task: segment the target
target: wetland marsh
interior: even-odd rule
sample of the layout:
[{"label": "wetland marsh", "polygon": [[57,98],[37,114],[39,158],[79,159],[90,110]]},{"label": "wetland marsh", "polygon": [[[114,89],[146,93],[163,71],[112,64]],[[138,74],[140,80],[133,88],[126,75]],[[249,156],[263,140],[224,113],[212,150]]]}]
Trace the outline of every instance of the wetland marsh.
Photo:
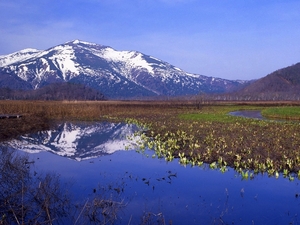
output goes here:
[{"label": "wetland marsh", "polygon": [[[77,183],[74,187],[75,194],[81,193],[83,198],[93,195],[94,191],[107,190],[128,203],[118,217],[117,224],[142,224],[141,218],[148,215],[153,220],[164,220],[164,224],[241,224],[298,224],[299,205],[300,147],[299,124],[290,122],[276,122],[229,116],[229,112],[240,110],[258,110],[267,117],[265,110],[273,111],[274,105],[248,104],[243,105],[229,104],[203,105],[200,109],[192,102],[178,102],[26,102],[1,102],[2,113],[21,113],[27,119],[36,117],[40,118],[35,128],[33,122],[30,126],[30,132],[41,129],[48,135],[58,121],[85,121],[121,123],[133,124],[139,127],[139,132],[128,136],[129,141],[135,141],[135,151],[123,151],[129,149],[126,144],[113,154],[98,155],[90,159],[77,161],[45,152],[29,155],[34,159],[36,168],[49,171],[54,163],[63,180],[74,179]],[[97,140],[97,135],[103,137],[103,134],[91,135]],[[73,146],[78,146],[77,142],[72,139]],[[110,146],[118,139],[112,138]],[[13,123],[12,119],[3,123],[2,128],[4,123]],[[34,141],[34,143],[44,143],[44,141]],[[293,106],[297,112],[298,106]],[[279,106],[284,110],[285,106]]]}]

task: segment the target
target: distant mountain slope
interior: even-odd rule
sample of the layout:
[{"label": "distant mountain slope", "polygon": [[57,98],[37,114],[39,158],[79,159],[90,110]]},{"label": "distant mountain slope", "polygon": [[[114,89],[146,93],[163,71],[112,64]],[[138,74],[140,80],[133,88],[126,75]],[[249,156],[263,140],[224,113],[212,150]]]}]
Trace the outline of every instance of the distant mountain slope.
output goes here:
[{"label": "distant mountain slope", "polygon": [[254,92],[258,93],[265,92],[273,92],[290,91],[290,89],[299,88],[300,82],[300,63],[297,63],[297,64],[281,69],[278,70],[258,80],[252,84],[243,89],[243,92]]},{"label": "distant mountain slope", "polygon": [[300,63],[283,68],[273,72],[270,74],[262,78],[257,80],[237,93],[240,95],[257,96],[264,97],[270,99],[281,99],[289,99],[293,98],[296,99],[300,97]]},{"label": "distant mountain slope", "polygon": [[16,90],[30,90],[32,89],[31,84],[25,81],[21,78],[12,73],[1,72],[0,70],[0,88],[8,88]]},{"label": "distant mountain slope", "polygon": [[[117,51],[110,47],[82,41],[76,40],[42,51],[33,49],[27,49],[4,56],[0,56],[0,85],[3,87],[29,89],[37,89],[49,84],[65,82],[78,83],[92,88],[101,92],[106,96],[112,98],[120,98],[164,95],[168,96],[191,95],[201,93],[223,93],[237,90],[247,84],[247,81],[234,81],[223,79],[188,73],[168,63],[154,57],[135,51]],[[11,81],[5,83],[5,85],[1,85],[1,81],[8,75],[11,76]],[[14,81],[18,81],[18,87],[13,85]]]}]

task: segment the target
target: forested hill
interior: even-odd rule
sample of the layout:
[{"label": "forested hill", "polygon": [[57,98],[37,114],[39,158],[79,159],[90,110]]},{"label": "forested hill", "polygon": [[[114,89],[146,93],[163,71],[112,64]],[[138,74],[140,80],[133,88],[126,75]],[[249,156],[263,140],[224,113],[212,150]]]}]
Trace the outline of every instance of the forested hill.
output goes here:
[{"label": "forested hill", "polygon": [[300,62],[291,66],[277,70],[262,78],[257,80],[243,89],[237,93],[238,96],[246,98],[250,98],[253,100],[300,100]]}]

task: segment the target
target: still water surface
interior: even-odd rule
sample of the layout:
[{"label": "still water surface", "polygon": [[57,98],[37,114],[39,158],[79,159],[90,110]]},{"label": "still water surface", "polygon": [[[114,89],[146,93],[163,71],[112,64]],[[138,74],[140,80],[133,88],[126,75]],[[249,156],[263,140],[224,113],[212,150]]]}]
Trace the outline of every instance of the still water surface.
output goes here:
[{"label": "still water surface", "polygon": [[[12,148],[32,153],[29,155],[35,162],[35,170],[39,173],[52,171],[60,174],[62,180],[73,183],[72,191],[78,200],[84,200],[90,198],[101,190],[124,201],[128,205],[120,212],[118,224],[139,224],[144,212],[151,212],[156,215],[163,214],[167,224],[190,224],[300,224],[300,196],[299,179],[291,182],[287,179],[281,177],[277,179],[271,178],[266,175],[258,175],[252,180],[242,180],[241,176],[232,169],[223,174],[218,170],[211,170],[206,166],[200,167],[181,166],[177,160],[168,163],[163,159],[152,158],[153,153],[150,149],[143,154],[135,151],[133,143],[128,143],[126,136],[131,135],[137,128],[131,125],[104,123],[84,124],[62,123],[56,129],[25,136],[10,143]],[[124,150],[126,146],[130,146],[128,150]]]},{"label": "still water surface", "polygon": [[247,118],[258,119],[262,119],[260,120],[267,119],[263,117],[260,110],[241,110],[239,111],[234,111],[229,113],[229,115],[242,117]]}]

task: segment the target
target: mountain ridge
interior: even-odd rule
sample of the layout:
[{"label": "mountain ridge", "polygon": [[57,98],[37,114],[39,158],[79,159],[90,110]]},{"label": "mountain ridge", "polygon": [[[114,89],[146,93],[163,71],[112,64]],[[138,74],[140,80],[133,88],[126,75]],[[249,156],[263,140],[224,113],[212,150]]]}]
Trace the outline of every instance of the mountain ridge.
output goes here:
[{"label": "mountain ridge", "polygon": [[3,76],[10,76],[12,80],[18,80],[20,85],[27,89],[37,89],[50,84],[55,83],[67,82],[81,84],[101,92],[106,96],[110,98],[120,98],[154,96],[169,96],[192,95],[203,93],[222,93],[236,91],[248,84],[248,81],[236,80],[229,80],[185,72],[181,69],[155,57],[136,51],[118,51],[109,46],[102,45],[78,40],[72,40],[45,50],[27,49],[4,56],[0,56],[0,86],[11,88],[7,82],[3,82]]}]

